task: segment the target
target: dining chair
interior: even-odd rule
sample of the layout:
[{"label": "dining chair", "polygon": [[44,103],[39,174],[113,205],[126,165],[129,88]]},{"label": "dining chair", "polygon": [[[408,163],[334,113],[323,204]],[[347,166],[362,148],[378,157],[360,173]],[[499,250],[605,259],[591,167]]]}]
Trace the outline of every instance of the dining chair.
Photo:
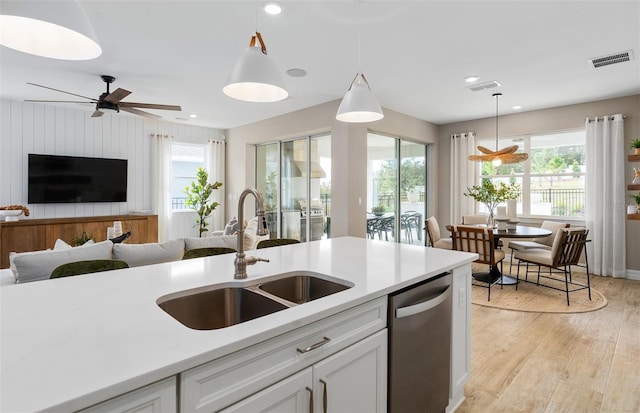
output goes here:
[{"label": "dining chair", "polygon": [[549,221],[544,220],[542,223],[540,228],[552,231],[552,234],[546,237],[536,239],[535,241],[509,241],[508,246],[511,250],[509,271],[512,272],[512,266],[515,251],[521,251],[538,248],[549,250],[551,250],[553,243],[558,232],[562,229],[571,227],[569,223]]},{"label": "dining chair", "polygon": [[427,234],[429,246],[431,247],[445,249],[452,249],[453,244],[451,238],[441,238],[441,234],[439,225],[437,219],[433,216],[432,216],[425,220],[425,226]]},{"label": "dining chair", "polygon": [[[515,252],[515,258],[519,260],[518,263],[517,279],[519,282],[520,264],[522,262],[526,263],[525,282],[529,271],[529,264],[537,265],[537,278],[536,285],[554,289],[565,292],[568,306],[570,305],[569,293],[587,288],[589,300],[591,300],[590,281],[590,276],[585,246],[589,241],[587,238],[589,230],[585,228],[566,228],[559,231],[556,236],[551,250],[539,248],[524,250]],[[577,265],[582,266],[579,261],[584,250],[585,252],[585,264],[588,283],[584,284],[572,280],[571,266]],[[558,282],[564,282],[564,288],[560,288],[553,285],[539,283],[541,278],[549,279]],[[549,271],[548,275],[541,272],[541,267],[547,267]],[[556,277],[552,277],[554,273],[564,275],[563,279]],[[570,289],[570,285],[576,288]]]},{"label": "dining chair", "polygon": [[258,243],[256,248],[259,249],[280,246],[285,245],[296,244],[300,243],[300,241],[296,239],[280,238],[282,239],[271,239],[263,240]]},{"label": "dining chair", "polygon": [[[480,257],[474,262],[489,265],[489,271],[485,273],[472,273],[473,279],[481,284],[474,284],[488,289],[488,301],[490,301],[491,286],[502,281],[502,263],[505,257],[505,252],[494,248],[494,235],[492,229],[474,226],[454,225],[451,229],[454,250],[477,253]],[[496,269],[498,264],[500,264],[500,270]]]},{"label": "dining chair", "polygon": [[91,260],[77,261],[63,264],[55,268],[50,275],[50,279],[60,278],[70,276],[86,274],[120,269],[129,268],[129,266],[125,261],[112,259],[112,260],[104,259],[106,260]]},{"label": "dining chair", "polygon": [[231,248],[227,247],[207,247],[203,248],[196,248],[185,251],[182,259],[184,260],[203,257],[237,252],[236,249]]}]

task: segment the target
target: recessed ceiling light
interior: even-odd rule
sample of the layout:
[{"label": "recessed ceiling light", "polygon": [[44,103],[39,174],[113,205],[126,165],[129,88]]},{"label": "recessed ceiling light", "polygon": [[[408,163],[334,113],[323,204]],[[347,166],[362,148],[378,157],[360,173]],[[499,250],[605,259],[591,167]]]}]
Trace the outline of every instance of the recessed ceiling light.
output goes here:
[{"label": "recessed ceiling light", "polygon": [[520,105],[516,105],[512,106],[512,109],[517,110],[523,109],[522,108],[522,106]]},{"label": "recessed ceiling light", "polygon": [[289,76],[294,77],[302,77],[306,76],[307,72],[303,69],[293,68],[295,69],[290,69],[286,72]]},{"label": "recessed ceiling light", "polygon": [[465,77],[465,81],[468,83],[471,83],[477,81],[479,78],[479,76],[475,75],[471,75],[473,76],[469,76]]},{"label": "recessed ceiling light", "polygon": [[190,114],[189,117],[192,118],[196,118],[199,116],[196,114]]},{"label": "recessed ceiling light", "polygon": [[264,11],[268,14],[275,15],[277,15],[281,13],[281,7],[276,3],[266,3],[264,7]]}]

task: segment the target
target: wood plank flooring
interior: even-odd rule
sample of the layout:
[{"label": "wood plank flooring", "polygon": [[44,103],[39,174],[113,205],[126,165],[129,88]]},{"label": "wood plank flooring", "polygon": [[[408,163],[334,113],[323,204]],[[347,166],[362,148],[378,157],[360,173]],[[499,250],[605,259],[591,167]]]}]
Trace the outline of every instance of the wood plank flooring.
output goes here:
[{"label": "wood plank flooring", "polygon": [[465,388],[466,400],[457,411],[461,413],[476,412],[598,412],[607,413],[640,412],[640,281],[592,276],[592,286],[604,294],[608,301],[607,307],[594,312],[575,314],[552,314],[519,312],[472,305],[472,375]]}]

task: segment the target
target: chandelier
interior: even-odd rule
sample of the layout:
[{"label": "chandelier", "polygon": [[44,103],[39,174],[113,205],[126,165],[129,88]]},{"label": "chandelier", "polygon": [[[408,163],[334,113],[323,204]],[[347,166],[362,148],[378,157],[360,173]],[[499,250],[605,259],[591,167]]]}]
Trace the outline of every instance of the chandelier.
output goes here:
[{"label": "chandelier", "polygon": [[528,153],[516,153],[519,148],[519,145],[514,145],[498,150],[498,98],[503,94],[499,93],[492,94],[496,99],[496,128],[495,149],[494,151],[482,146],[478,146],[477,148],[483,155],[471,155],[467,158],[471,161],[490,162],[495,166],[499,166],[502,164],[511,164],[523,162],[528,159]]}]

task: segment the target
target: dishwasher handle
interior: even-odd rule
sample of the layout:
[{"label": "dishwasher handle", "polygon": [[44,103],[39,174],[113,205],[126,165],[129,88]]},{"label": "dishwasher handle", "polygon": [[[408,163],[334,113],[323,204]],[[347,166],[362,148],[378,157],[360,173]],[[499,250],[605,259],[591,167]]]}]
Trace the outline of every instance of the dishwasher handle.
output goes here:
[{"label": "dishwasher handle", "polygon": [[440,294],[434,298],[417,304],[399,308],[397,308],[395,314],[397,319],[410,316],[427,311],[439,305],[446,300],[451,293],[451,286],[449,286]]}]

